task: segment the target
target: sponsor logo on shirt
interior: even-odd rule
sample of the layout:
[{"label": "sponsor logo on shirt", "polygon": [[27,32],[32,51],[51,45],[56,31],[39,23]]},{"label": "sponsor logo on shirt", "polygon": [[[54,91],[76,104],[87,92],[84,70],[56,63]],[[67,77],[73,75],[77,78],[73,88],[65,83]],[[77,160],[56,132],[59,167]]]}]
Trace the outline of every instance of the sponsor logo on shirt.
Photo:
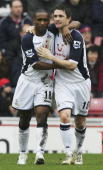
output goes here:
[{"label": "sponsor logo on shirt", "polygon": [[80,41],[76,41],[74,40],[73,48],[74,47],[76,49],[80,48],[81,42]]},{"label": "sponsor logo on shirt", "polygon": [[25,52],[27,56],[28,57],[33,58],[31,57],[35,54],[34,53],[32,49],[30,49],[26,51]]}]

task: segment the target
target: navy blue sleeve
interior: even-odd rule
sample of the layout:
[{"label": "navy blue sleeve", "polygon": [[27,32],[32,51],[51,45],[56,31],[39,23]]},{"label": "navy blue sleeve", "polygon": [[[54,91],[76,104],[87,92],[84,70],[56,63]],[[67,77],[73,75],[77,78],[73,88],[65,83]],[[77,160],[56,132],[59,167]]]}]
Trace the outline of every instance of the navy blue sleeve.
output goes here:
[{"label": "navy blue sleeve", "polygon": [[36,52],[34,48],[33,41],[33,34],[28,33],[23,37],[22,42],[22,49],[28,63],[31,65],[39,60]]},{"label": "navy blue sleeve", "polygon": [[74,30],[73,30],[71,34],[72,35],[73,41],[70,45],[70,53],[69,57],[70,55],[69,59],[71,59],[77,62],[78,62],[80,58],[83,53],[83,37],[82,36],[78,31]]}]

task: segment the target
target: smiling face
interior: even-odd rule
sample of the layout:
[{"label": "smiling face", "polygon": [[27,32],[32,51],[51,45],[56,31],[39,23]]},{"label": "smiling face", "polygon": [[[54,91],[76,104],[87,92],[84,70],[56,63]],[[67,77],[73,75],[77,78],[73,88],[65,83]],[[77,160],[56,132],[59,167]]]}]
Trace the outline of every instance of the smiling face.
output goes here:
[{"label": "smiling face", "polygon": [[65,11],[57,9],[54,11],[53,17],[54,19],[54,23],[56,27],[56,28],[61,29],[66,25],[69,24],[69,23],[71,19],[71,17],[67,17],[66,13],[65,12]]},{"label": "smiling face", "polygon": [[48,27],[49,21],[49,16],[47,12],[37,12],[34,19],[34,22],[36,33],[40,34],[44,34],[46,31]]}]

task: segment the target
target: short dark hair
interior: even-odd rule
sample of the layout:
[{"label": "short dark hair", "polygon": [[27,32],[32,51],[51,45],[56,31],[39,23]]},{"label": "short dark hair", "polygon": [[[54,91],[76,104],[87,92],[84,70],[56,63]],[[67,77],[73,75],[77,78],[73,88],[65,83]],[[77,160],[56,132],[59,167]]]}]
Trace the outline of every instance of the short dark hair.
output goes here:
[{"label": "short dark hair", "polygon": [[33,16],[34,19],[37,13],[43,13],[43,12],[48,14],[49,18],[50,16],[50,15],[48,11],[44,9],[40,8],[36,9],[36,10]]},{"label": "short dark hair", "polygon": [[96,45],[94,45],[92,46],[87,49],[87,54],[90,50],[91,52],[95,52],[99,53],[100,47]]},{"label": "short dark hair", "polygon": [[87,49],[87,57],[89,52],[95,53],[99,54],[97,55],[101,57],[101,54],[100,47],[96,45],[94,45],[88,48]]},{"label": "short dark hair", "polygon": [[10,7],[12,7],[13,2],[17,1],[21,2],[22,5],[22,1],[20,0],[11,0],[10,3]]},{"label": "short dark hair", "polygon": [[53,14],[55,10],[61,10],[65,12],[68,18],[71,17],[71,10],[66,6],[62,4],[61,4],[57,6],[53,9]]}]

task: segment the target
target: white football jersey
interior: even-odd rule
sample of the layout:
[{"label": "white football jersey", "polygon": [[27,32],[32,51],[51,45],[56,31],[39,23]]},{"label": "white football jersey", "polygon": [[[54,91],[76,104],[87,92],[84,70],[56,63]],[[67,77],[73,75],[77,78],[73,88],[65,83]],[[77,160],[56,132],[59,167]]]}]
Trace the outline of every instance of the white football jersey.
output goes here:
[{"label": "white football jersey", "polygon": [[70,60],[77,63],[77,67],[76,69],[72,71],[73,70],[63,69],[57,69],[56,76],[56,82],[65,83],[73,83],[80,82],[88,78],[89,78],[89,74],[87,66],[86,50],[84,41],[82,36],[79,31],[75,30],[73,30],[72,29],[71,34],[73,38],[73,42],[67,45],[64,44],[62,36],[60,33],[55,37],[55,56],[63,60]]},{"label": "white football jersey", "polygon": [[25,35],[22,41],[22,50],[23,62],[22,73],[27,76],[28,76],[28,79],[32,81],[36,81],[39,80],[39,81],[45,77],[45,76],[47,77],[52,74],[52,70],[37,70],[33,69],[33,67],[32,66],[36,64],[39,60],[40,61],[48,63],[52,63],[51,61],[38,56],[36,52],[36,49],[39,47],[44,47],[48,48],[53,54],[53,49],[54,35],[49,31],[47,31],[45,35],[41,37],[36,35],[31,34],[29,33]]}]

